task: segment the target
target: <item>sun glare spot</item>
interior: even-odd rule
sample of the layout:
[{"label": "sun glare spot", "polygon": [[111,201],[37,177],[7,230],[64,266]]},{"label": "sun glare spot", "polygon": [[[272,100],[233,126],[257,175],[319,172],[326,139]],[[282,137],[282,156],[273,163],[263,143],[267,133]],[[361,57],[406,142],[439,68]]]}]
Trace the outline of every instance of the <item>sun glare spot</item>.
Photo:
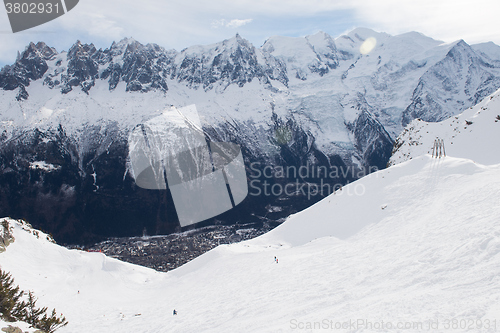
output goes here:
[{"label": "sun glare spot", "polygon": [[360,53],[364,55],[368,54],[369,53],[375,48],[377,42],[375,37],[369,37],[364,41],[360,47]]}]

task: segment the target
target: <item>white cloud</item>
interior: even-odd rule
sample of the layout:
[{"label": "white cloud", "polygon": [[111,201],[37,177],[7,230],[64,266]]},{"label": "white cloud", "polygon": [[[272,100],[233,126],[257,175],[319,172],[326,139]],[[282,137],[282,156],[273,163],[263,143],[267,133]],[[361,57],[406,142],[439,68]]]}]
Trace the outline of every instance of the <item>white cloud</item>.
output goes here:
[{"label": "white cloud", "polygon": [[[114,20],[109,18],[101,13],[91,12],[81,13],[79,16],[79,20],[83,22],[89,22],[85,26],[84,30],[91,36],[97,36],[101,38],[105,37],[110,40],[114,40],[119,39],[124,35],[124,28],[119,25],[119,23]],[[61,25],[69,29],[75,28],[71,18],[66,19],[61,20]]]},{"label": "white cloud", "polygon": [[237,28],[250,23],[254,20],[252,19],[233,19],[229,21],[224,19],[219,19],[221,20],[214,20],[212,23],[212,27],[215,28],[225,27],[228,28]]},{"label": "white cloud", "polygon": [[469,43],[475,43],[490,40],[500,44],[499,24],[498,15],[500,11],[500,2],[496,0],[477,0],[473,2],[466,0],[425,0],[415,1],[393,0],[380,0],[376,1],[366,0],[353,0],[350,4],[357,14],[360,20],[366,22],[367,26],[371,27],[377,30],[395,34],[411,31],[418,31],[433,38],[451,42],[460,39],[464,39]]},{"label": "white cloud", "polygon": [[232,20],[226,24],[227,27],[232,28],[236,28],[247,24],[252,22],[254,20],[252,19],[234,19]]}]

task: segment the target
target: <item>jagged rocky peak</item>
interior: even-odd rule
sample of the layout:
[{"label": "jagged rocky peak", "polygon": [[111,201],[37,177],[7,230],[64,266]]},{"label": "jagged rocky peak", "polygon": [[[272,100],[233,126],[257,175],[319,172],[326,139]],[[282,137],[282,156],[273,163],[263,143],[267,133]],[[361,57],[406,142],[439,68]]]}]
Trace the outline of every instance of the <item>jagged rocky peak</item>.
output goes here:
[{"label": "jagged rocky peak", "polygon": [[177,54],[177,51],[173,50],[166,50],[162,47],[158,45],[153,43],[149,43],[145,45],[131,37],[128,38],[124,38],[118,42],[113,42],[111,46],[103,51],[103,55],[104,54],[108,55],[108,62],[112,61],[115,63],[119,63],[126,56],[136,53],[142,53],[146,52],[151,53],[152,56],[157,56],[162,53],[171,54]]},{"label": "jagged rocky peak", "polygon": [[265,84],[270,84],[269,77],[264,64],[259,61],[259,56],[256,49],[251,43],[244,39],[237,33],[236,36],[219,43],[206,46],[196,46],[184,49],[177,58],[176,72],[171,74],[180,82],[186,82],[190,87],[197,88],[201,86],[204,90],[209,90],[215,87],[216,83],[224,88],[231,84],[236,84],[242,86],[256,78]]},{"label": "jagged rocky peak", "polygon": [[[80,86],[82,91],[87,92],[95,85],[95,81],[98,77],[99,66],[96,60],[98,57],[97,50],[93,44],[83,44],[78,40],[69,50],[67,54],[67,59],[68,63],[66,75],[62,74],[60,80],[62,84],[61,93],[69,93],[74,87]],[[45,82],[50,85],[50,82],[47,76]]]},{"label": "jagged rocky peak", "polygon": [[124,57],[129,56],[135,54],[141,54],[146,55],[149,57],[157,57],[161,54],[166,52],[164,48],[158,45],[153,43],[149,43],[145,45],[139,42],[132,38],[127,38],[120,43],[126,42],[125,47],[123,44],[116,47],[122,49],[119,54],[123,54]]},{"label": "jagged rocky peak", "polygon": [[130,37],[131,38],[124,38],[118,42],[113,42],[110,47],[100,52],[99,57],[99,64],[105,66],[111,63],[117,63],[121,64],[123,59],[124,54],[125,54],[129,46],[130,45],[134,45],[129,48],[129,53],[137,49],[142,47],[142,44],[138,42],[134,39]]},{"label": "jagged rocky peak", "polygon": [[19,92],[17,96],[17,100],[24,100],[28,98],[28,94],[25,87],[30,85],[30,81],[42,78],[48,69],[47,61],[52,59],[57,55],[57,51],[53,48],[48,46],[42,42],[35,44],[31,42],[17,59],[15,63],[11,66],[7,65],[0,72],[0,88],[7,90],[14,90],[19,88]]},{"label": "jagged rocky peak", "polygon": [[121,80],[127,83],[126,91],[137,91],[146,92],[152,90],[160,90],[166,92],[168,88],[166,81],[166,77],[171,71],[170,67],[173,62],[176,52],[168,52],[163,48],[155,44],[150,44],[144,45],[132,39],[128,39],[126,47],[122,59],[112,59],[117,60],[112,68],[111,74],[114,74],[115,80],[113,82],[113,75],[110,80],[110,91],[116,87],[118,74],[121,74]]},{"label": "jagged rocky peak", "polygon": [[303,37],[291,37],[275,36],[268,39],[262,47],[263,52],[271,55],[275,57],[285,64],[289,79],[293,77],[302,80],[306,80],[311,73],[316,73],[320,76],[327,74],[330,70],[338,67],[339,63],[339,57],[335,42],[329,35],[323,32],[319,32],[316,34]]},{"label": "jagged rocky peak", "polygon": [[467,44],[464,40],[458,40],[455,44],[448,52],[445,59],[442,60],[443,62],[447,61],[451,61],[459,66],[469,66],[474,63],[479,63],[480,59],[479,55],[475,52],[471,46]]},{"label": "jagged rocky peak", "polygon": [[113,59],[114,59],[118,58],[124,54],[126,49],[127,49],[128,45],[136,42],[136,40],[131,37],[127,37],[129,38],[124,38],[118,42],[114,41],[113,42],[110,47],[104,50],[103,53],[106,57],[105,56],[106,61],[102,63],[105,63],[109,62]]},{"label": "jagged rocky peak", "polygon": [[124,49],[130,44],[137,42],[133,37],[127,37],[123,38],[119,41],[118,42],[114,41],[113,42],[110,48],[111,49]]},{"label": "jagged rocky peak", "polygon": [[69,59],[78,58],[84,58],[91,57],[97,50],[94,45],[93,43],[89,44],[83,44],[78,40],[69,50],[67,54],[68,61]]},{"label": "jagged rocky peak", "polygon": [[215,52],[218,53],[214,58],[214,65],[217,66],[221,64],[219,62],[229,61],[236,65],[240,65],[248,69],[252,67],[258,67],[259,63],[257,57],[256,49],[250,42],[243,38],[237,33],[236,36],[230,39],[223,41],[222,44],[223,50],[219,47],[215,48]]},{"label": "jagged rocky peak", "polygon": [[23,54],[23,57],[28,57],[34,54],[38,54],[39,56],[45,60],[50,60],[54,58],[54,56],[58,54],[58,53],[55,48],[51,47],[50,47],[43,42],[39,41],[36,45],[32,41],[29,45]]},{"label": "jagged rocky peak", "polygon": [[139,53],[143,52],[145,48],[144,45],[137,41],[133,40],[132,40],[126,45],[124,56],[129,55],[135,53]]},{"label": "jagged rocky peak", "polygon": [[[139,48],[143,48],[143,44],[131,37],[128,38],[125,38],[120,41],[117,45],[117,46],[125,49],[125,52],[133,52]],[[115,44],[114,42],[113,45]]]},{"label": "jagged rocky peak", "polygon": [[93,87],[98,79],[108,80],[109,90],[114,90],[121,81],[126,82],[126,91],[139,91],[146,92],[153,89],[159,89],[167,92],[167,85],[164,77],[165,67],[171,63],[175,53],[168,52],[156,44],[149,44],[145,46],[132,38],[126,38],[117,43],[113,42],[110,48],[97,50],[93,44],[82,44],[79,40],[71,47],[67,54],[67,68],[66,72],[57,69],[46,77],[44,83],[52,87],[61,86],[61,93],[69,93],[75,87],[80,87],[86,94]]},{"label": "jagged rocky peak", "polygon": [[[248,52],[252,52],[255,53],[255,47],[247,40],[243,38],[237,33],[235,36],[222,42],[222,46],[225,47],[226,50],[231,51],[236,51],[247,50]],[[220,49],[217,46],[216,50]]]}]

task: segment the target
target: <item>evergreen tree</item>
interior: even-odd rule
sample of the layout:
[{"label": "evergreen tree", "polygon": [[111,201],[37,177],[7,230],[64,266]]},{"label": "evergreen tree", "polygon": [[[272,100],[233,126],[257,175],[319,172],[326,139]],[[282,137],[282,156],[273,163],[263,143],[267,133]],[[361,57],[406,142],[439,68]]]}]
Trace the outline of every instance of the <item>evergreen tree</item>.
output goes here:
[{"label": "evergreen tree", "polygon": [[68,323],[65,317],[61,315],[62,316],[57,316],[56,310],[54,309],[53,309],[51,314],[49,317],[46,312],[42,318],[41,318],[39,322],[35,327],[47,333],[52,333],[56,331],[58,329],[62,327],[67,325]]},{"label": "evergreen tree", "polygon": [[[25,322],[36,328],[41,330],[45,333],[53,333],[59,328],[69,324],[64,316],[58,316],[54,308],[49,316],[47,313],[48,307],[38,308],[36,305],[37,299],[31,291],[27,292],[21,291],[19,287],[14,284],[14,280],[10,273],[0,270],[0,315],[3,320],[12,322],[17,320]],[[27,301],[22,300],[23,295],[27,295]]]},{"label": "evergreen tree", "polygon": [[17,317],[20,313],[25,303],[19,299],[25,294],[19,287],[14,285],[14,280],[9,272],[5,272],[0,269],[0,311],[1,317],[5,320],[10,322],[15,321]]},{"label": "evergreen tree", "polygon": [[36,325],[40,320],[41,316],[47,311],[47,307],[46,307],[39,309],[36,306],[37,299],[35,297],[31,291],[29,291],[28,294],[28,300],[25,307],[24,306],[23,316],[23,320],[28,323],[35,327],[36,327]]}]

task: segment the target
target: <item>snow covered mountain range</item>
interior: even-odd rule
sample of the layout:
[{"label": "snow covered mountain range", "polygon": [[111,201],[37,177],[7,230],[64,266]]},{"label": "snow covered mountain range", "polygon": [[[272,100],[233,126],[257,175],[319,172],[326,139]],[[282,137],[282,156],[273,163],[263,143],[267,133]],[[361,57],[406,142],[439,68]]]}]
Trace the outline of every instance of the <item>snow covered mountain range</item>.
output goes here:
[{"label": "snow covered mountain range", "polygon": [[[472,126],[481,134],[475,138],[478,149],[472,149],[467,139],[456,136],[453,147],[445,158],[433,158],[421,149],[432,143],[423,134],[419,145],[411,144],[404,152],[411,155],[412,159],[371,174],[346,186],[305,210],[291,216],[283,223],[265,235],[237,244],[221,245],[175,270],[164,273],[122,262],[101,254],[67,249],[53,243],[47,235],[33,229],[25,223],[6,218],[13,236],[0,258],[1,269],[11,272],[21,289],[33,291],[41,304],[57,308],[70,322],[57,332],[236,332],[314,332],[324,330],[344,332],[400,331],[413,332],[453,330],[459,332],[482,331],[493,332],[499,329],[500,293],[499,285],[500,274],[500,186],[498,154],[490,160],[491,150],[482,142],[499,131],[500,124],[491,119],[491,114],[500,113],[499,91],[477,106],[457,117],[467,119],[475,115]],[[453,132],[456,117],[443,122],[419,127],[441,137]],[[145,236],[144,249],[150,246]],[[470,130],[462,134],[471,137]],[[25,328],[25,323],[14,323]],[[485,163],[476,163],[471,157]]]},{"label": "snow covered mountain range", "polygon": [[[491,43],[470,46],[463,41],[446,44],[415,32],[394,36],[360,28],[336,39],[322,32],[302,38],[271,37],[258,49],[240,36],[207,46],[193,46],[181,51],[167,50],[155,44],[143,45],[132,39],[125,39],[104,50],[78,42],[66,52],[59,52],[41,42],[29,45],[12,66],[7,66],[0,71],[0,214],[28,218],[36,226],[52,232],[57,239],[67,242],[87,242],[103,236],[138,235],[146,229],[149,234],[170,233],[179,227],[168,194],[137,189],[129,173],[127,138],[132,128],[157,116],[172,105],[178,107],[196,104],[207,140],[233,142],[241,146],[248,174],[252,176],[251,164],[260,166],[335,167],[357,170],[327,181],[333,184],[344,184],[357,178],[358,173],[371,167],[384,168],[389,160],[394,141],[404,127],[416,118],[431,122],[440,121],[477,103],[500,87],[500,47]],[[322,197],[307,198],[299,196],[250,196],[234,210],[217,219],[224,222],[272,221],[308,206]],[[299,181],[309,183],[319,181],[310,177]],[[375,48],[366,50],[367,40]]]}]

